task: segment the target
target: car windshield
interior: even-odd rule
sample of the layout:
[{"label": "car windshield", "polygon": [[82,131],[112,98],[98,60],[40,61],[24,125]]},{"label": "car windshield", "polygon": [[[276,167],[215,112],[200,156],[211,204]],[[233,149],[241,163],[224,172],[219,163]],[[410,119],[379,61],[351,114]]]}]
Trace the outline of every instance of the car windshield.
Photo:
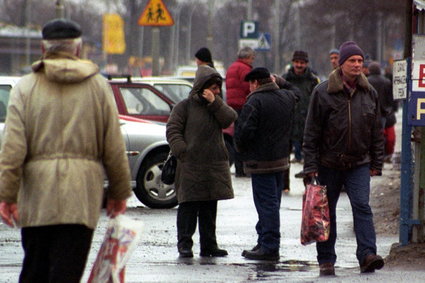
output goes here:
[{"label": "car windshield", "polygon": [[119,89],[125,102],[128,114],[139,115],[170,115],[170,107],[167,103],[154,93],[148,89],[144,88],[130,87],[123,87]]},{"label": "car windshield", "polygon": [[192,88],[188,85],[180,84],[169,84],[155,83],[154,86],[163,93],[176,103],[177,103],[183,100],[188,97],[190,92]]},{"label": "car windshield", "polygon": [[5,122],[6,115],[7,113],[7,109],[9,98],[11,87],[10,85],[0,85],[0,122]]}]

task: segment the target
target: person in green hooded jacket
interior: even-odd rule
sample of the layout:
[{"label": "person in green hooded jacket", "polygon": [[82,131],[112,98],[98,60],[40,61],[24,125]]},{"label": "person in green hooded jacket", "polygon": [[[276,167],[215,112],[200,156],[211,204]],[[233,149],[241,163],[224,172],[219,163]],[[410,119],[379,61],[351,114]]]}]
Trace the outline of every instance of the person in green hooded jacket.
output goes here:
[{"label": "person in green hooded jacket", "polygon": [[192,237],[199,222],[200,246],[200,255],[217,257],[228,255],[227,251],[218,247],[216,236],[216,224],[217,204],[218,200],[230,199],[234,197],[230,173],[228,152],[225,145],[222,130],[230,126],[237,118],[237,113],[222,100],[219,95],[221,91],[222,79],[216,70],[206,65],[202,65],[198,67],[193,86],[188,98],[177,104],[173,109],[167,124],[166,134],[172,153],[177,157],[177,164],[175,185],[178,203],[177,224],[178,251],[181,257],[193,257],[192,248],[193,244]]}]

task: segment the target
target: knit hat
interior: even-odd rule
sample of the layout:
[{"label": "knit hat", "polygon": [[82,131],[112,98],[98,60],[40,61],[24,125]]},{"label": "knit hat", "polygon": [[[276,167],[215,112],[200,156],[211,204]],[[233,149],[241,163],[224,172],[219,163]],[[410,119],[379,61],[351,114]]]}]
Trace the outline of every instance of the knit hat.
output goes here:
[{"label": "knit hat", "polygon": [[350,57],[354,55],[360,55],[364,60],[364,54],[363,52],[357,44],[353,41],[349,41],[342,43],[339,49],[340,55],[338,63],[341,65]]},{"label": "knit hat", "polygon": [[306,62],[310,61],[308,59],[308,53],[304,51],[298,50],[293,53],[292,61],[298,60],[302,60]]},{"label": "knit hat", "polygon": [[212,57],[210,52],[208,48],[204,47],[202,47],[195,53],[195,57],[200,60],[207,63],[212,62]]},{"label": "knit hat", "polygon": [[270,73],[268,69],[263,67],[258,67],[253,69],[245,76],[244,80],[246,81],[250,81],[267,78],[270,78]]},{"label": "knit hat", "polygon": [[329,51],[329,55],[334,54],[340,54],[339,50],[335,48],[334,48]]},{"label": "knit hat", "polygon": [[69,39],[76,38],[80,37],[82,33],[81,28],[79,24],[73,21],[61,18],[59,19],[54,19],[45,24],[42,30],[42,37],[44,40],[63,39]]}]

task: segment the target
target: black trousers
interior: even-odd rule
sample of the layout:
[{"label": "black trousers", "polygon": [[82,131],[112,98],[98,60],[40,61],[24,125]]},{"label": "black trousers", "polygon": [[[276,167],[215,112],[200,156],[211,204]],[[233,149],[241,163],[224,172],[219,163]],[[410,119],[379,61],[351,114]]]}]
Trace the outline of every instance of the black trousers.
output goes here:
[{"label": "black trousers", "polygon": [[199,223],[200,246],[201,250],[209,250],[217,248],[216,233],[217,200],[212,201],[201,201],[187,202],[179,204],[177,216],[177,226],[178,248],[190,249],[193,245],[192,237],[196,229],[198,219]]},{"label": "black trousers", "polygon": [[93,235],[93,229],[90,229],[83,225],[77,225],[71,224],[69,225],[56,225],[22,228],[21,232],[22,238],[22,245],[25,253],[22,270],[20,276],[19,282],[38,282],[42,283],[46,282],[75,283],[79,283],[83,274],[90,248]]}]

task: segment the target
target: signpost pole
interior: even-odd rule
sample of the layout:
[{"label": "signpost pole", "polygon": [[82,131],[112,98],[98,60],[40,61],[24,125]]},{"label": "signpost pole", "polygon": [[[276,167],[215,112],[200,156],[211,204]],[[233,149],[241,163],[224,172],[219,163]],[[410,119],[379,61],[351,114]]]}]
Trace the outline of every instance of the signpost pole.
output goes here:
[{"label": "signpost pole", "polygon": [[152,30],[152,76],[158,76],[159,74],[159,48],[160,48],[159,44],[160,38],[160,31],[158,27],[153,27]]},{"label": "signpost pole", "polygon": [[[409,241],[410,224],[409,223],[411,212],[411,199],[410,199],[412,183],[412,165],[411,142],[410,135],[411,137],[411,126],[407,124],[409,119],[408,114],[408,103],[407,98],[403,104],[402,134],[401,163],[401,177],[400,200],[400,216],[399,239],[401,245],[407,245]],[[410,92],[411,88],[410,71],[410,61],[408,58],[407,65],[407,70],[406,74],[407,78],[408,86],[407,85],[408,92]],[[409,93],[407,95],[409,98]]]}]

